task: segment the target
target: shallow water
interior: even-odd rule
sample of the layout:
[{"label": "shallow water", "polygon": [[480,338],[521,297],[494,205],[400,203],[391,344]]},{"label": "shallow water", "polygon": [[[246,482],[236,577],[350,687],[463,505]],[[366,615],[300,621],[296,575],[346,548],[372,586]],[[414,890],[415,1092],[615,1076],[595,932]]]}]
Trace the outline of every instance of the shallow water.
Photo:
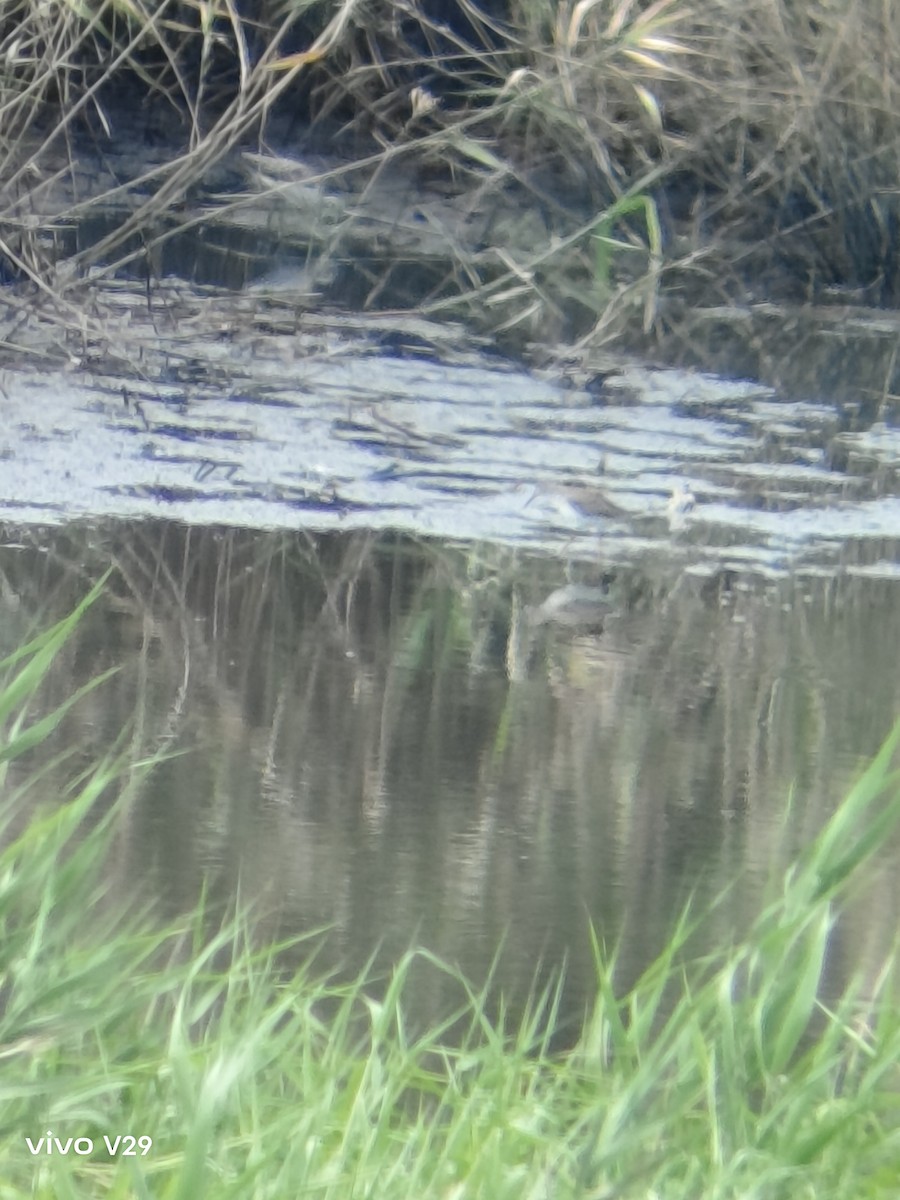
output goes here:
[{"label": "shallow water", "polygon": [[[784,399],[761,385],[627,363],[595,393],[536,376],[474,346],[456,329],[423,321],[316,315],[289,302],[171,285],[148,314],[144,295],[114,284],[108,298],[108,329],[128,332],[122,349],[72,362],[63,371],[3,371],[5,423],[0,444],[0,516],[27,523],[111,517],[166,517],[202,526],[214,524],[270,529],[399,529],[412,534],[492,542],[574,559],[635,563],[650,554],[692,570],[732,570],[766,576],[816,568],[832,571],[857,566],[890,576],[898,559],[900,432],[886,423],[849,421],[840,405]],[[553,490],[575,482],[597,483],[625,513],[621,520],[586,519],[560,505]],[[696,497],[695,509],[673,524],[665,509],[672,490],[687,484]]]}]

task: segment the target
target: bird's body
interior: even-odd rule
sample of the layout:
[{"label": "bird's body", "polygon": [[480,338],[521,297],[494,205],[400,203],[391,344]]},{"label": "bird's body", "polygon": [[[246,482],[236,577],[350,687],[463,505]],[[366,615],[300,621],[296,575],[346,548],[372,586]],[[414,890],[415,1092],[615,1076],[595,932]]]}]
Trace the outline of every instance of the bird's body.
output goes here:
[{"label": "bird's body", "polygon": [[674,533],[682,530],[687,523],[686,516],[695,508],[696,498],[689,485],[679,482],[673,489],[665,509],[667,519],[670,531]]},{"label": "bird's body", "polygon": [[613,601],[606,590],[598,587],[578,584],[568,584],[556,590],[547,597],[541,605],[528,610],[528,616],[532,627],[549,625],[584,630],[602,630],[604,621],[613,608]]},{"label": "bird's body", "polygon": [[670,516],[681,515],[690,511],[695,507],[696,498],[689,485],[679,482],[673,489],[666,506],[666,511]]},{"label": "bird's body", "polygon": [[605,490],[594,485],[578,483],[560,485],[554,488],[552,493],[561,509],[567,508],[581,518],[594,518],[617,519],[628,515],[628,510],[616,503]]}]

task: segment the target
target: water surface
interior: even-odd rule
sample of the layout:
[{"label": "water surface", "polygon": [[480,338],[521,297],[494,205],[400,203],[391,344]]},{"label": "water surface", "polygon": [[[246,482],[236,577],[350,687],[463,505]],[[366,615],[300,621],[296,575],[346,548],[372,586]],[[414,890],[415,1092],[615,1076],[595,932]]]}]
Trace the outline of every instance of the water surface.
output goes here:
[{"label": "water surface", "polygon": [[[320,960],[352,973],[373,956],[383,970],[412,942],[425,944],[482,982],[495,965],[497,981],[519,1005],[534,981],[567,964],[566,1010],[573,1021],[591,994],[590,928],[619,952],[621,981],[626,983],[659,950],[681,905],[717,906],[695,949],[710,948],[747,925],[788,864],[816,833],[889,728],[898,702],[894,647],[900,643],[899,583],[852,572],[826,578],[818,570],[752,582],[726,573],[608,565],[597,588],[608,598],[590,628],[529,619],[567,581],[565,564],[513,548],[461,546],[391,533],[266,533],[144,522],[29,533],[0,549],[5,650],[17,644],[32,623],[64,614],[110,563],[117,573],[55,668],[43,703],[52,704],[109,664],[121,672],[81,702],[51,748],[77,746],[77,762],[89,763],[129,721],[134,750],[183,751],[150,773],[121,819],[108,878],[124,903],[139,890],[169,914],[189,910],[203,882],[218,900],[239,894],[254,904],[261,935],[327,928]],[[839,928],[831,960],[833,979],[876,958],[893,937],[896,879],[887,857],[869,892]],[[431,978],[420,997],[422,1017],[435,1017],[456,1001]]]}]

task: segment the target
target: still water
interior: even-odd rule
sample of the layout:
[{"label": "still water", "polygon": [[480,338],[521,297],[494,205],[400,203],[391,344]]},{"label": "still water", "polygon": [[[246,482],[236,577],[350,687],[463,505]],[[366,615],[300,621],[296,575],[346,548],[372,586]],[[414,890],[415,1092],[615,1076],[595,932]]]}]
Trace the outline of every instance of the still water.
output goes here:
[{"label": "still water", "polygon": [[[96,759],[125,728],[131,758],[155,751],[169,755],[140,784],[118,827],[108,881],[123,903],[141,894],[167,915],[187,911],[204,885],[220,901],[236,895],[253,904],[261,936],[325,929],[317,941],[322,965],[354,974],[371,958],[384,970],[414,941],[459,965],[477,985],[491,973],[516,1006],[565,963],[567,1015],[575,1022],[593,986],[590,928],[617,954],[623,986],[653,958],[685,903],[716,910],[697,935],[698,952],[729,940],[748,924],[793,857],[814,836],[890,728],[898,708],[899,582],[886,571],[797,572],[755,577],[670,563],[592,564],[593,611],[559,617],[572,590],[572,562],[495,545],[454,544],[388,532],[263,532],[146,522],[7,531],[0,549],[0,650],[8,654],[32,630],[66,614],[110,565],[111,582],[53,669],[42,703],[57,704],[108,665],[122,670],[77,705],[51,748],[71,751],[46,787]],[[835,934],[830,964],[835,984],[851,969],[873,967],[894,935],[898,875],[887,863]],[[422,1020],[438,1017],[456,1000],[431,973],[419,996]]]}]

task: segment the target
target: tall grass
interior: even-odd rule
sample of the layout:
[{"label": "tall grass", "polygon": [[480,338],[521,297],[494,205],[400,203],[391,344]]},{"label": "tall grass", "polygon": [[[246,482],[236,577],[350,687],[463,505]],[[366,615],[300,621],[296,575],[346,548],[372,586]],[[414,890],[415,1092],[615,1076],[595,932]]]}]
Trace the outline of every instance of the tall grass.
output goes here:
[{"label": "tall grass", "polygon": [[[900,1155],[900,1022],[892,957],[875,980],[855,982],[828,1005],[820,990],[830,934],[847,890],[857,885],[900,815],[898,728],[740,943],[697,963],[686,952],[693,921],[679,921],[665,950],[624,996],[616,988],[615,957],[595,943],[597,995],[575,1044],[563,1052],[552,1048],[560,987],[536,989],[519,1020],[488,1017],[497,1000],[424,951],[409,950],[377,986],[365,968],[349,985],[324,978],[298,946],[258,946],[249,914],[238,911],[215,928],[203,904],[176,929],[122,914],[126,898],[107,883],[116,826],[128,812],[128,778],[113,760],[100,765],[16,834],[6,833],[0,868],[0,1199],[17,1197],[291,1198],[594,1198],[867,1198],[896,1196]],[[39,744],[22,736],[62,716],[62,709],[29,725],[23,712],[77,613],[16,654],[3,698],[7,749]],[[410,1022],[412,988],[422,968],[454,976],[461,998],[458,1010],[424,1031]],[[40,790],[40,771],[13,799],[20,806]],[[95,819],[114,786],[122,798]]]},{"label": "tall grass", "polygon": [[[186,3],[102,0],[88,5],[17,0],[0,10],[0,266],[57,298],[73,296],[74,309],[59,312],[70,323],[89,308],[76,294],[85,271],[141,259],[152,265],[154,246],[190,221],[209,221],[242,198],[221,195],[192,216],[182,206],[226,156],[266,139],[272,114],[293,115],[308,134],[347,157],[333,178],[352,172],[361,189],[394,168],[452,178],[461,209],[494,208],[488,235],[469,244],[453,222],[446,229],[447,271],[407,299],[433,311],[462,310],[490,327],[548,338],[577,335],[596,341],[633,326],[666,321],[666,303],[743,297],[746,288],[821,299],[839,292],[879,304],[897,303],[898,224],[896,115],[900,22],[897,7],[874,0],[835,3],[752,0],[738,9],[730,0],[592,0],[582,3],[517,0],[480,7],[466,0],[437,7],[345,0],[325,7],[301,0],[253,5],[252,19],[230,0]],[[82,202],[79,139],[86,129],[102,149],[128,108],[178,133],[167,154],[140,177]],[[80,250],[63,273],[56,270],[62,234],[98,201],[122,206],[114,228]],[[351,264],[367,237],[351,216],[320,251]],[[372,302],[390,300],[388,260],[371,287]]]}]

